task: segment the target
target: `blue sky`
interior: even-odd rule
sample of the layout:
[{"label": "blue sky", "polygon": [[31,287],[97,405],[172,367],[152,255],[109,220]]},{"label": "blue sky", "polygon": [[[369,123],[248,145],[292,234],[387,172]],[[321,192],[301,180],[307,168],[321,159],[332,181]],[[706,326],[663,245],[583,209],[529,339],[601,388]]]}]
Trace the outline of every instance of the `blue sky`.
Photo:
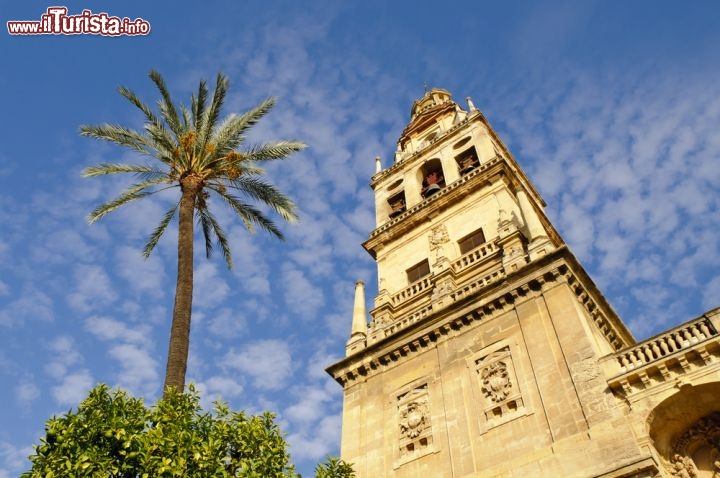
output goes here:
[{"label": "blue sky", "polygon": [[[140,113],[114,91],[119,84],[130,87],[149,103],[158,98],[146,73],[158,68],[177,100],[186,101],[201,79],[223,71],[232,79],[226,112],[241,112],[272,94],[279,105],[252,132],[253,141],[294,138],[307,142],[311,148],[269,169],[270,178],[299,203],[301,223],[283,227],[286,243],[261,234],[249,235],[220,204],[216,211],[232,238],[236,267],[228,272],[220,256],[208,261],[198,253],[189,379],[200,386],[208,402],[220,394],[235,408],[276,411],[291,444],[294,460],[305,473],[327,453],[338,453],[342,392],[323,370],[342,355],[350,326],[354,281],[366,280],[369,304],[377,291],[374,263],[359,245],[375,226],[370,180],[376,154],[388,165],[413,100],[422,96],[424,84],[450,89],[459,103],[467,96],[484,112],[546,200],[550,218],[639,340],[720,306],[720,39],[718,2],[401,2],[257,2],[124,2],[63,2],[71,15],[86,9],[150,22],[149,36],[111,38],[91,35],[0,36],[0,91],[4,91],[0,116],[0,381],[0,478],[15,476],[29,466],[25,458],[41,435],[46,418],[74,407],[97,381],[120,386],[153,402],[159,396],[164,370],[175,277],[175,229],[171,229],[147,262],[140,257],[142,245],[161,217],[169,197],[133,204],[90,226],[84,218],[94,206],[116,194],[128,182],[108,178],[81,179],[81,168],[105,161],[134,161],[131,153],[78,136],[78,125],[111,121],[141,128]],[[52,3],[0,1],[1,20],[38,20]]]}]

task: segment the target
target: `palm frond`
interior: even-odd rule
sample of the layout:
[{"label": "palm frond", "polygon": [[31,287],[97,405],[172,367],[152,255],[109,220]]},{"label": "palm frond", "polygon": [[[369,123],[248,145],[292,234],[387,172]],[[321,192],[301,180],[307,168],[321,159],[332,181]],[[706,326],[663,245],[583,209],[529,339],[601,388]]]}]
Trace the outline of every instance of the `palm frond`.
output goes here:
[{"label": "palm frond", "polygon": [[224,231],[219,224],[211,214],[211,220],[214,232],[220,245],[225,260],[228,268],[232,270],[233,263],[230,246]]},{"label": "palm frond", "polygon": [[162,99],[157,102],[162,116],[174,134],[177,140],[181,137],[183,133],[178,114],[165,83],[160,73],[155,70],[151,70],[149,76],[161,93]]},{"label": "palm frond", "polygon": [[182,116],[183,125],[182,126],[185,131],[189,130],[190,126],[191,119],[190,118],[190,113],[184,104],[180,104],[180,108]]},{"label": "palm frond", "polygon": [[107,202],[95,208],[88,217],[88,222],[93,223],[100,219],[107,214],[124,205],[135,200],[140,199],[159,192],[161,190],[156,190],[144,191],[149,187],[166,182],[166,178],[157,178],[140,182],[131,186],[115,199]]},{"label": "palm frond", "polygon": [[154,146],[147,137],[135,130],[113,124],[106,124],[96,125],[98,126],[86,125],[80,125],[80,132],[81,136],[86,136],[114,143],[124,147],[130,148],[147,155],[153,156]]},{"label": "palm frond", "polygon": [[226,234],[214,216],[207,207],[203,207],[197,209],[204,237],[206,250],[206,257],[210,259],[213,250],[212,239],[213,234],[217,239],[218,243],[223,253],[224,258],[229,269],[231,269],[233,264],[231,253]]},{"label": "palm frond", "polygon": [[120,86],[118,89],[119,94],[127,99],[134,105],[143,112],[145,116],[147,121],[151,123],[159,122],[157,116],[152,112],[151,108],[142,101],[133,91],[126,87]]},{"label": "palm frond", "polygon": [[208,185],[208,187],[218,194],[242,220],[246,228],[249,232],[253,233],[256,225],[280,239],[284,241],[284,236],[271,220],[267,218],[256,208],[250,204],[244,203],[234,196],[229,194],[221,188],[218,188],[213,185]]},{"label": "palm frond", "polygon": [[254,176],[264,175],[266,172],[265,168],[261,167],[256,164],[242,161],[239,165],[240,172],[241,176],[245,176],[249,175]]},{"label": "palm frond", "polygon": [[303,150],[307,147],[304,143],[291,141],[278,141],[276,142],[268,143],[253,147],[248,151],[244,153],[245,160],[254,161],[280,160],[285,159],[293,153]]},{"label": "palm frond", "polygon": [[254,177],[241,176],[236,179],[229,181],[229,186],[242,194],[259,201],[269,206],[289,222],[296,222],[298,218],[296,205],[293,201],[274,186],[258,178]]},{"label": "palm frond", "polygon": [[155,148],[161,153],[161,157],[157,157],[167,163],[167,158],[172,158],[174,150],[177,146],[170,134],[161,121],[158,120],[157,122],[145,124],[145,130],[155,142]]},{"label": "palm frond", "polygon": [[153,232],[145,246],[142,253],[145,258],[148,258],[164,233],[169,223],[174,216],[179,206],[179,200],[175,205],[166,212],[160,223]]},{"label": "palm frond", "polygon": [[203,151],[208,141],[217,125],[219,115],[223,105],[229,83],[228,79],[220,72],[216,78],[216,82],[212,100],[208,109],[203,115],[202,124],[198,126],[197,135],[198,133],[198,145],[199,151]]},{"label": "palm frond", "polygon": [[235,177],[242,176],[257,176],[265,174],[265,169],[254,163],[241,160],[237,161],[231,161],[224,157],[216,157],[212,161],[208,161],[202,166],[207,170],[206,178],[209,180],[214,180],[218,182],[231,182]]},{"label": "palm frond", "polygon": [[101,205],[95,208],[88,216],[88,222],[92,224],[106,215],[118,208],[135,200],[143,198],[153,194],[152,190],[151,191],[137,192],[130,194],[123,194],[117,198]]},{"label": "palm frond", "polygon": [[199,84],[197,96],[193,95],[191,98],[192,125],[197,132],[200,127],[205,112],[208,92],[206,80],[201,80]]},{"label": "palm frond", "polygon": [[83,169],[82,174],[83,177],[90,177],[113,174],[124,173],[132,173],[148,179],[163,176],[167,178],[167,172],[153,167],[140,165],[114,164],[101,164]]},{"label": "palm frond", "polygon": [[269,97],[253,108],[239,116],[232,115],[225,120],[217,129],[211,141],[217,145],[218,150],[224,153],[230,152],[242,144],[245,132],[254,125],[265,115],[271,110],[275,103],[275,97]]},{"label": "palm frond", "polygon": [[171,156],[174,147],[172,139],[161,121],[150,108],[143,102],[139,98],[132,90],[122,86],[118,88],[118,92],[143,112],[146,118],[145,130],[154,141],[154,147],[165,154],[163,156]]},{"label": "palm frond", "polygon": [[212,244],[212,228],[208,218],[209,210],[205,207],[196,207],[196,211],[199,217],[199,221],[202,229],[204,241],[205,242],[206,258],[210,258],[212,254],[213,245]]}]

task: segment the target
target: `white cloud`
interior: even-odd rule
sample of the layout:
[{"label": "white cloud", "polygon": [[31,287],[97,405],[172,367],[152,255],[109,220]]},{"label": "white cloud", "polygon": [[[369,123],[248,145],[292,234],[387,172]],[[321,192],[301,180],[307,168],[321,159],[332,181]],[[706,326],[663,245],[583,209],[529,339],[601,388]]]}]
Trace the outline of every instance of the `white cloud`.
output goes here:
[{"label": "white cloud", "polygon": [[79,371],[65,375],[62,379],[59,385],[52,388],[52,394],[58,404],[66,406],[77,406],[85,397],[93,385],[93,379],[88,369],[81,369]]},{"label": "white cloud", "polygon": [[21,472],[23,472],[30,468],[30,463],[26,458],[34,453],[33,446],[18,446],[15,444],[4,441],[0,443],[0,461],[2,465],[0,468],[0,478],[7,478],[19,476]]},{"label": "white cloud", "polygon": [[224,308],[216,313],[212,314],[208,322],[208,330],[217,337],[222,338],[230,339],[242,334],[247,330],[247,320],[244,315],[248,312],[244,301],[242,307],[235,310],[228,308]]},{"label": "white cloud", "polygon": [[325,323],[329,331],[333,337],[340,339],[348,340],[350,336],[352,313],[352,309],[350,309],[345,313],[330,313],[325,315]]},{"label": "white cloud", "polygon": [[[137,242],[140,247],[144,246],[151,234],[159,224],[167,210],[172,206],[172,202],[179,199],[179,190],[175,189],[154,195],[153,197],[135,201],[115,211],[102,220],[107,222],[112,229],[122,233],[124,240]],[[172,239],[178,237],[173,232],[173,228],[168,227],[160,241],[158,247],[175,248],[176,242]],[[114,180],[116,185],[130,185],[129,176],[123,179],[117,178],[103,178],[99,180],[107,185],[107,180]],[[153,254],[158,253],[157,246]],[[138,162],[131,160],[132,164]]]},{"label": "white cloud", "polygon": [[702,299],[703,307],[708,310],[716,307],[720,307],[720,274],[705,284],[702,289]]},{"label": "white cloud", "polygon": [[152,327],[146,324],[135,323],[130,325],[108,317],[92,316],[85,320],[85,329],[100,340],[114,343],[108,347],[108,356],[117,361],[120,367],[116,379],[119,385],[137,394],[151,394],[155,392],[159,384],[159,364],[152,354]]},{"label": "white cloud", "polygon": [[142,257],[141,250],[128,247],[120,247],[116,253],[116,257],[115,270],[119,276],[126,280],[131,290],[137,294],[145,293],[154,298],[163,298],[168,287],[165,271],[165,265],[157,253],[146,259]]},{"label": "white cloud", "polygon": [[5,257],[7,253],[10,249],[8,242],[4,241],[0,241],[0,259]]},{"label": "white cloud", "polygon": [[302,387],[299,391],[300,400],[289,407],[285,410],[284,414],[289,419],[295,423],[305,424],[316,421],[324,416],[327,410],[326,402],[332,397],[326,389],[314,387]]},{"label": "white cloud", "polygon": [[[168,323],[171,319],[171,314],[165,304],[152,302],[149,303],[145,301],[141,302],[126,300],[117,307],[118,312],[120,312],[124,320],[126,320],[130,323],[139,323],[151,325],[155,325]],[[172,302],[167,305],[172,305]]]},{"label": "white cloud", "polygon": [[[241,226],[235,226],[228,229],[231,240],[231,248],[233,260],[233,274],[242,285],[243,295],[252,295],[267,296],[270,292],[269,266],[267,260],[267,256],[263,253],[263,249],[260,245],[266,237],[260,235],[250,234]],[[234,217],[231,222],[238,222]]]},{"label": "white cloud", "polygon": [[[569,76],[564,73],[552,74],[533,84],[534,97],[498,98],[503,110],[496,114],[512,129],[506,138],[520,145],[512,148],[530,177],[545,195],[550,216],[571,247],[581,258],[606,294],[637,333],[657,333],[662,327],[691,317],[676,316],[691,307],[698,313],[697,304],[712,306],[712,299],[698,288],[696,284],[709,283],[720,252],[720,238],[711,232],[720,226],[720,198],[716,193],[720,179],[720,145],[708,127],[719,122],[718,89],[701,86],[691,79],[670,74],[640,88],[630,79],[623,77],[593,77],[574,72]],[[649,310],[654,311],[643,324],[639,317]]]},{"label": "white cloud", "polygon": [[53,360],[46,364],[45,369],[46,373],[58,381],[65,375],[70,367],[81,361],[81,356],[75,347],[74,340],[69,336],[60,336],[50,343],[48,348],[52,353]]},{"label": "white cloud", "polygon": [[[325,346],[315,346],[317,347],[315,351],[309,359],[306,368],[307,377],[312,380],[320,380],[324,383],[328,384],[328,381],[332,381],[332,386],[335,391],[340,392],[342,388],[335,388],[335,383],[325,371],[325,368],[343,358],[335,353],[328,352]],[[328,344],[335,345],[335,339],[331,339]]]},{"label": "white cloud", "polygon": [[204,382],[204,386],[206,391],[205,394],[209,398],[219,396],[224,400],[239,396],[243,393],[244,388],[240,383],[232,378],[224,376],[213,376]]},{"label": "white cloud", "polygon": [[74,275],[75,283],[73,292],[68,295],[67,302],[71,307],[81,312],[89,312],[110,304],[117,298],[117,294],[116,289],[113,285],[110,278],[103,268],[97,265],[79,265],[75,267]]},{"label": "white cloud", "polygon": [[222,304],[230,292],[230,288],[225,280],[218,274],[218,265],[203,259],[195,268],[193,295],[193,308],[213,308],[220,304]]},{"label": "white cloud", "polygon": [[291,453],[296,460],[319,460],[336,450],[340,441],[341,427],[342,422],[341,415],[327,415],[310,431],[306,433],[292,433],[288,435],[287,439],[290,445]]},{"label": "white cloud", "polygon": [[285,302],[292,312],[291,313],[305,319],[313,319],[325,302],[323,291],[308,280],[302,270],[296,268],[289,264],[285,264],[282,268],[281,277]]},{"label": "white cloud", "polygon": [[93,385],[93,380],[89,370],[84,368],[71,372],[70,368],[76,366],[82,362],[82,357],[76,348],[73,338],[66,335],[58,337],[49,344],[48,348],[52,354],[52,360],[45,367],[45,372],[59,384],[51,388],[52,397],[61,405],[76,405],[82,400]]},{"label": "white cloud", "polygon": [[141,324],[135,324],[131,326],[108,317],[92,316],[85,320],[85,329],[100,339],[106,341],[117,340],[140,345],[146,345],[150,344],[151,330],[149,326]]},{"label": "white cloud", "polygon": [[0,309],[0,326],[13,327],[13,326],[22,325],[28,321],[51,321],[54,317],[54,304],[51,296],[39,290],[34,285],[24,286],[17,296],[17,299],[10,301],[4,308]]},{"label": "white cloud", "polygon": [[157,390],[159,383],[158,362],[147,350],[138,346],[130,344],[121,344],[111,347],[108,353],[114,359],[118,361],[121,367],[117,380],[119,385],[137,394],[150,394]]},{"label": "white cloud", "polygon": [[292,378],[292,359],[290,349],[286,342],[279,340],[269,339],[246,344],[240,351],[230,350],[222,360],[222,364],[228,368],[235,369],[250,376],[253,380],[254,387],[264,390],[277,390],[288,385],[288,381]]},{"label": "white cloud", "polygon": [[49,231],[44,237],[44,241],[32,249],[31,254],[34,262],[40,262],[46,264],[59,264],[86,259],[88,251],[92,250],[87,241],[74,229],[57,227],[58,229]]},{"label": "white cloud", "polygon": [[28,409],[32,403],[40,397],[40,390],[30,377],[25,377],[15,386],[15,396],[22,409]]}]

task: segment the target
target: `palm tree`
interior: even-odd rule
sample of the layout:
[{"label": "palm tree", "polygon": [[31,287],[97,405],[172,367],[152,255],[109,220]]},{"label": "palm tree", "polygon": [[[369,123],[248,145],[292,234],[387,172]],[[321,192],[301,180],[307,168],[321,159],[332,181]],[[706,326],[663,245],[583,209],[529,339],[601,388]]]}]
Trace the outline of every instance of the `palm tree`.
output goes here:
[{"label": "palm tree", "polygon": [[178,214],[178,270],[164,389],[165,394],[170,386],[182,391],[184,387],[188,354],[193,288],[194,218],[198,221],[204,235],[206,255],[210,257],[215,239],[223,254],[228,267],[232,268],[232,258],[226,234],[208,207],[210,196],[216,196],[238,215],[247,229],[252,233],[256,226],[283,240],[282,233],[263,211],[251,203],[258,202],[277,212],[284,219],[293,223],[297,218],[295,203],[275,187],[259,178],[265,172],[259,165],[266,161],[285,159],[306,146],[302,143],[287,141],[272,142],[240,150],[244,143],[246,131],[260,120],[274,105],[274,99],[270,98],[241,115],[231,114],[220,122],[219,118],[228,87],[228,79],[219,73],[210,102],[206,81],[201,81],[196,95],[192,95],[190,107],[174,104],[162,76],[155,70],[148,74],[161,94],[157,104],[159,115],[140,100],[134,92],[124,87],[118,89],[119,93],[143,112],[145,119],[144,131],[139,131],[115,124],[83,125],[80,129],[81,135],[107,141],[130,149],[156,161],[145,164],[103,164],[84,169],[83,177],[123,173],[134,174],[139,180],[116,198],[96,207],[87,218],[93,223],[121,206],[173,187],[180,188],[179,199],[165,214],[145,245],[142,255],[149,256],[174,216]]}]

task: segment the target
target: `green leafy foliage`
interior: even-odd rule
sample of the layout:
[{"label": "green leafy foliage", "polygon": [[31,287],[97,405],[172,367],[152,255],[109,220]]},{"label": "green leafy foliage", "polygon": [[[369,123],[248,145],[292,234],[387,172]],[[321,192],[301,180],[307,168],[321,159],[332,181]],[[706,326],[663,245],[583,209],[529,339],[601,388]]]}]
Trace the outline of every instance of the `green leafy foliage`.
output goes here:
[{"label": "green leafy foliage", "polygon": [[[32,467],[22,478],[87,477],[120,478],[187,477],[244,477],[248,478],[299,477],[291,463],[285,440],[271,413],[254,416],[232,411],[222,402],[217,402],[212,413],[203,411],[199,403],[199,395],[191,386],[188,393],[180,393],[173,389],[153,407],[147,408],[141,399],[133,398],[125,392],[98,385],[74,412],[70,411],[61,417],[52,417],[46,424],[46,434],[31,457]],[[318,478],[350,478],[354,476],[351,466],[336,458],[328,457],[328,462],[316,466],[315,473]]]},{"label": "green leafy foliage", "polygon": [[328,456],[325,463],[318,464],[315,468],[315,478],[354,478],[355,474],[351,465],[336,457]]}]

